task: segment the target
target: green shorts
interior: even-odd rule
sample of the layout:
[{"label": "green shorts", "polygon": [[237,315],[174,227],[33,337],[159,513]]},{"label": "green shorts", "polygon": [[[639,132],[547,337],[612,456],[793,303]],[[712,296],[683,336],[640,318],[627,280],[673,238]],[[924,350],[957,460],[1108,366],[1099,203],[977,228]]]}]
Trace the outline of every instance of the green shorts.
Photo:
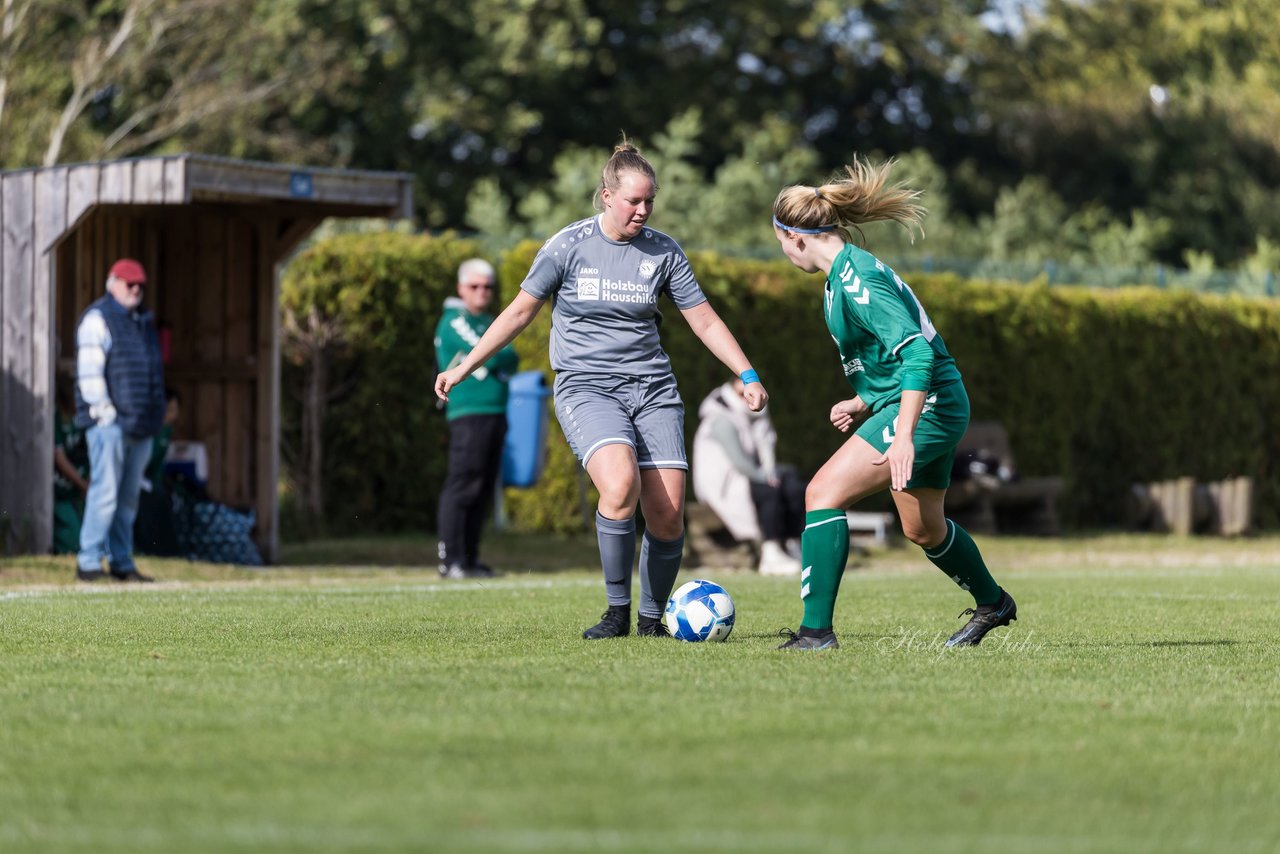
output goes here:
[{"label": "green shorts", "polygon": [[[956,447],[968,426],[970,411],[969,401],[963,383],[956,381],[935,389],[927,395],[924,407],[914,434],[915,458],[912,477],[906,488],[928,488],[945,489],[949,486]],[[856,434],[868,442],[878,451],[885,452],[893,441],[900,403],[895,402],[872,415],[856,430]]]}]

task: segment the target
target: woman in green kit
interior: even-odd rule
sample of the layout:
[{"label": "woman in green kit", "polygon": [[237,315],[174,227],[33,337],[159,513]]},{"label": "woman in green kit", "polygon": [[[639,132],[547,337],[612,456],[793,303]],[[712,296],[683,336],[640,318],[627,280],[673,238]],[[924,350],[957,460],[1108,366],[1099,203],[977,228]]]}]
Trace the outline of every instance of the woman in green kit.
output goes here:
[{"label": "woman in green kit", "polygon": [[787,259],[807,273],[822,272],[825,278],[823,313],[855,395],[830,409],[830,422],[842,432],[855,431],[810,481],[806,494],[806,524],[801,543],[803,619],[798,633],[787,630],[782,649],[825,649],[839,646],[833,628],[834,605],[848,554],[847,507],[889,487],[907,538],[923,548],[926,557],[976,600],[965,626],[947,641],[946,646],[976,645],[992,629],[1016,619],[1015,600],[993,580],[973,539],[944,514],[944,500],[956,447],[969,422],[969,404],[959,370],[925,310],[907,284],[889,266],[854,244],[849,230],[869,222],[893,220],[909,230],[918,226],[926,211],[915,202],[920,192],[889,182],[892,161],[876,166],[856,159],[839,179],[817,187],[798,185],[782,189],[773,206],[774,232]]}]

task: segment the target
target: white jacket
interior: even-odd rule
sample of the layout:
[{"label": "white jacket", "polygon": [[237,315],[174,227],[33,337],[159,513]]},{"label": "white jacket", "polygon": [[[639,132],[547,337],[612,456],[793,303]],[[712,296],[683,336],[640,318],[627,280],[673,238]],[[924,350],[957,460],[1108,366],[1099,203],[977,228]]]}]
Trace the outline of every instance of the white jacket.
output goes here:
[{"label": "white jacket", "polygon": [[[692,468],[693,489],[698,501],[711,507],[736,539],[760,541],[761,534],[750,490],[751,474],[758,478],[772,476],[776,470],[776,434],[766,408],[760,412],[751,412],[731,381],[714,390],[699,407],[700,422],[694,438]],[[745,470],[734,464],[734,454],[726,450],[714,434],[714,426],[718,420],[727,420],[734,428],[742,452],[757,465],[755,469]]]}]

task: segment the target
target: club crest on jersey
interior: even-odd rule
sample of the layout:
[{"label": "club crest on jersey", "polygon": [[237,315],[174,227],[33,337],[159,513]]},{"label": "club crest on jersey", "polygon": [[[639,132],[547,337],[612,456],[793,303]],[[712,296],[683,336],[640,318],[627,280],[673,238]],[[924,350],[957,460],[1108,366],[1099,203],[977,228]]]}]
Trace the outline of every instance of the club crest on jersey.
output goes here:
[{"label": "club crest on jersey", "polygon": [[[600,278],[597,268],[582,268],[577,278],[577,295],[580,300],[600,300]],[[583,275],[589,271],[596,275]]]},{"label": "club crest on jersey", "polygon": [[656,272],[657,266],[654,261],[646,259],[639,264],[639,275],[644,278],[650,277]]}]

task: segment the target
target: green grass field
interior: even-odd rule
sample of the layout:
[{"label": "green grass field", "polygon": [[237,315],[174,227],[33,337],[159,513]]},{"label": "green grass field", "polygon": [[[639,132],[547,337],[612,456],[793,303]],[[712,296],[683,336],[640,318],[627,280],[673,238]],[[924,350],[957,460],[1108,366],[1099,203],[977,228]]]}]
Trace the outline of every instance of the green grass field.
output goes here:
[{"label": "green grass field", "polygon": [[1182,540],[1142,537],[980,541],[997,576],[1019,601],[1020,620],[975,650],[941,650],[967,601],[913,549],[893,549],[862,560],[846,574],[836,621],[843,648],[821,653],[775,652],[778,628],[799,622],[796,581],[711,573],[735,595],[739,621],[727,644],[688,645],[660,638],[584,643],[577,635],[604,608],[590,543],[502,537],[486,553],[513,571],[492,582],[440,582],[425,540],[366,540],[292,547],[285,568],[257,571],[171,562],[144,563],[164,581],[153,586],[74,586],[70,559],[19,559],[0,565],[0,851],[252,851],[631,852],[1063,851],[1276,852],[1280,844],[1280,539]]}]

